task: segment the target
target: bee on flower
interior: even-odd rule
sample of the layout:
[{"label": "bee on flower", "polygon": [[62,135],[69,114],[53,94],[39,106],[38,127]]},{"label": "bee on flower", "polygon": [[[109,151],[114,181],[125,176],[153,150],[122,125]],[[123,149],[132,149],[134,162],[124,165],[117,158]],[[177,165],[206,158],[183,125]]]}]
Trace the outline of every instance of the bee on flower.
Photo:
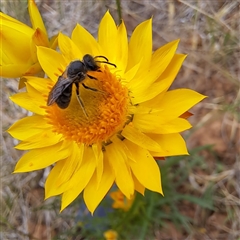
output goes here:
[{"label": "bee on flower", "polygon": [[[152,19],[145,21],[136,27],[129,41],[124,21],[117,27],[109,11],[102,18],[99,28],[97,40],[85,29],[78,24],[73,31],[71,38],[59,32],[58,41],[60,53],[42,44],[37,46],[37,60],[48,78],[25,76],[26,92],[18,93],[10,98],[14,102],[34,114],[20,120],[9,128],[8,132],[15,138],[22,141],[15,147],[20,150],[28,150],[17,163],[14,173],[35,171],[49,166],[53,167],[46,181],[45,188],[46,198],[58,195],[62,196],[61,210],[63,210],[83,192],[83,198],[89,210],[92,214],[114,183],[127,199],[132,199],[136,191],[144,195],[145,188],[163,195],[160,170],[155,158],[162,158],[168,156],[188,154],[185,142],[180,133],[190,128],[191,125],[186,118],[189,109],[206,97],[196,92],[188,89],[169,90],[184,60],[187,55],[176,53],[179,40],[173,41],[152,52]],[[84,58],[87,54],[94,59],[95,68],[91,68]],[[73,61],[77,64],[72,66]]]}]

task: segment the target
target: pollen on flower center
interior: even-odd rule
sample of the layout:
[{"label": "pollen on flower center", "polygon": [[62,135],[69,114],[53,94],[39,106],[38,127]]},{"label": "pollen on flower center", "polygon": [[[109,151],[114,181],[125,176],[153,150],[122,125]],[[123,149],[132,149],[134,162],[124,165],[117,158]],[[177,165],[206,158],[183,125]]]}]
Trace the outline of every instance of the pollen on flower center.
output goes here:
[{"label": "pollen on flower center", "polygon": [[54,131],[63,135],[65,139],[70,139],[79,143],[83,143],[87,145],[91,145],[95,143],[108,141],[110,137],[122,129],[127,119],[129,102],[128,89],[122,85],[120,81],[116,76],[116,75],[110,72],[107,65],[98,72],[89,72],[88,74],[96,78],[98,80],[90,79],[83,80],[85,85],[100,90],[96,92],[85,88],[80,84],[79,90],[81,98],[84,103],[85,109],[88,115],[88,119],[85,115],[77,99],[75,92],[75,87],[74,85],[70,104],[67,109],[62,109],[57,106],[57,104],[47,107],[46,112],[46,117],[48,121],[53,127],[53,131]]}]

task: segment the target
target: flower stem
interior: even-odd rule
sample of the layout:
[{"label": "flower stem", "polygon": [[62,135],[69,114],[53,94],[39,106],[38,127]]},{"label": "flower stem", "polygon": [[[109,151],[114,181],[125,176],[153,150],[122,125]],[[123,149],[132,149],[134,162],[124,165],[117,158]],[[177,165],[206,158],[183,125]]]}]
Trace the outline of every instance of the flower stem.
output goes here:
[{"label": "flower stem", "polygon": [[121,4],[121,0],[116,0],[118,14],[119,20],[119,25],[121,23],[122,19],[122,15]]},{"label": "flower stem", "polygon": [[146,238],[146,236],[148,228],[149,223],[151,219],[152,213],[155,205],[154,204],[155,200],[154,199],[156,194],[151,192],[150,195],[150,203],[146,213],[146,221],[144,221],[144,223],[142,227],[142,229],[139,236],[139,240],[145,240]]}]

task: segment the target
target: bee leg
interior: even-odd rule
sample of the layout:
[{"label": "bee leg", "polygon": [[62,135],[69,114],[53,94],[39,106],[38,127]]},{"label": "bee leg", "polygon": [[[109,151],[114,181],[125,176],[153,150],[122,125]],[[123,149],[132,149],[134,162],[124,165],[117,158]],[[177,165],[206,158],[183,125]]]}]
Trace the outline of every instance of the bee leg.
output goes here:
[{"label": "bee leg", "polygon": [[94,77],[87,74],[87,76],[91,79],[96,80],[98,79]]},{"label": "bee leg", "polygon": [[77,83],[75,83],[76,87],[76,93],[78,101],[83,111],[83,112],[87,119],[89,118],[87,113],[86,112],[84,104],[80,96],[79,89],[79,84]]},{"label": "bee leg", "polygon": [[101,90],[97,89],[87,86],[83,83],[82,84],[84,88],[92,91],[99,92],[105,94],[107,93]]}]

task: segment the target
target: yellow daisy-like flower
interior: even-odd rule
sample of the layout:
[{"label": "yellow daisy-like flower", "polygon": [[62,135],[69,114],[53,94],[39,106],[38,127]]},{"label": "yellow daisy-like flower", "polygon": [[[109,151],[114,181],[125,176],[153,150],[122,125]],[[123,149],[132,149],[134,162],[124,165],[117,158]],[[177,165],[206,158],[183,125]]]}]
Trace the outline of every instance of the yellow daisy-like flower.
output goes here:
[{"label": "yellow daisy-like flower", "polygon": [[[79,25],[73,30],[71,38],[59,33],[58,43],[61,53],[45,47],[38,47],[38,59],[43,69],[49,78],[26,77],[26,84],[27,92],[17,94],[11,97],[12,101],[26,109],[33,112],[33,116],[27,117],[15,123],[8,131],[15,138],[22,141],[15,148],[22,150],[30,150],[19,161],[16,166],[15,172],[26,172],[41,169],[54,164],[46,182],[46,198],[62,194],[62,200],[61,211],[66,207],[82,192],[84,200],[90,212],[94,211],[114,183],[129,200],[137,190],[143,195],[145,188],[162,194],[160,170],[154,157],[161,157],[188,154],[185,143],[179,133],[191,127],[190,123],[181,116],[205,97],[193,90],[183,89],[168,91],[186,56],[182,54],[176,54],[178,40],[169,43],[152,53],[152,19],[148,20],[137,26],[128,42],[126,29],[123,22],[117,27],[108,11],[101,21],[97,42],[89,32]],[[85,113],[79,103],[76,93],[76,88],[74,83],[70,105],[63,110],[55,103],[47,107],[47,101],[49,93],[61,76],[65,76],[67,67],[72,61],[81,60],[87,54],[106,57],[113,65],[98,62],[100,70],[86,72],[91,78],[86,78],[79,88],[81,100],[84,105]],[[99,61],[108,62],[103,58],[95,58]],[[85,88],[93,88],[98,90],[96,92]]]},{"label": "yellow daisy-like flower", "polygon": [[118,190],[118,191],[111,192],[110,195],[110,196],[114,201],[112,205],[113,208],[116,209],[121,209],[125,211],[128,211],[131,207],[135,198],[135,195],[134,195],[129,199],[126,198],[122,192]]},{"label": "yellow daisy-like flower", "polygon": [[104,236],[106,240],[117,240],[118,238],[118,233],[116,231],[112,230],[106,230],[108,231],[104,232]]},{"label": "yellow daisy-like flower", "polygon": [[56,47],[56,42],[54,37],[51,42],[49,42],[47,32],[37,7],[33,0],[28,0],[30,19],[32,24],[32,28],[13,18],[3,13],[0,13],[0,37],[1,41],[0,48],[0,76],[10,78],[20,77],[24,75],[33,75],[41,71],[41,67],[38,61],[36,52],[37,52],[36,46]]}]

